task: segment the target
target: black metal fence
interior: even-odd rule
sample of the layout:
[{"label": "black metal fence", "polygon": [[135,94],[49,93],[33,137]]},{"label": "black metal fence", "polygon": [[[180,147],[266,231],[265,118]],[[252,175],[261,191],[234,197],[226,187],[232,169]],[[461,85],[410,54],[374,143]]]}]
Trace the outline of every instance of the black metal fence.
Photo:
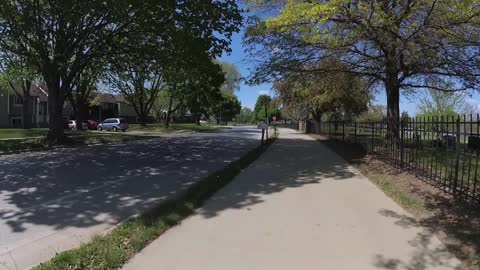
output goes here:
[{"label": "black metal fence", "polygon": [[306,130],[310,133],[324,134],[336,140],[362,145],[370,154],[374,155],[390,164],[402,169],[409,171],[449,193],[469,202],[480,203],[480,166],[479,162],[480,140],[480,119],[478,114],[475,118],[471,115],[459,117],[407,118],[402,119],[399,128],[400,132],[399,136],[391,136],[388,131],[386,121],[372,122],[352,122],[344,121],[308,122]]}]

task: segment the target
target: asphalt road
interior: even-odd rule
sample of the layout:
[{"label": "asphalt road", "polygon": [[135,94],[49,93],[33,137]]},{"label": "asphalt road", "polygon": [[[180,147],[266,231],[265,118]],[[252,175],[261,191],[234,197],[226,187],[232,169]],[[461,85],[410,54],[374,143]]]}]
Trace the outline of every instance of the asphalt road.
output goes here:
[{"label": "asphalt road", "polygon": [[231,161],[240,157],[259,143],[259,131],[251,127],[236,127],[236,128],[206,133],[172,134],[146,140],[128,142],[120,144],[104,145],[30,153],[0,156],[0,269],[27,269],[51,257],[57,252],[73,247],[110,228],[132,215],[140,213],[164,200],[171,198],[214,171],[224,167]]}]

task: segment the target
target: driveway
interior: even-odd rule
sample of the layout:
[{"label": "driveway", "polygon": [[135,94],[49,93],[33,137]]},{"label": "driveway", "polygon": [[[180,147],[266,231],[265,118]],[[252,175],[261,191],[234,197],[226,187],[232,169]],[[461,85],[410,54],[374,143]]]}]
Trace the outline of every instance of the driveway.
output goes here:
[{"label": "driveway", "polygon": [[164,200],[171,198],[214,171],[222,168],[259,144],[259,132],[251,127],[239,127],[207,133],[185,134],[172,134],[141,141],[134,141],[121,144],[103,145],[51,151],[0,156],[0,269],[26,269],[53,256],[57,252],[77,246],[81,243],[87,241],[95,234],[101,233],[134,214],[140,213]]}]

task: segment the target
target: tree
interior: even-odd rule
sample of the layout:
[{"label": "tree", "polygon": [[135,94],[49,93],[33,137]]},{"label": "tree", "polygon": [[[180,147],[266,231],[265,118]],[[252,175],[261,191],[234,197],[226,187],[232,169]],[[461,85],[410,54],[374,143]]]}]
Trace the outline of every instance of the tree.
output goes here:
[{"label": "tree", "polygon": [[64,136],[62,112],[65,98],[72,88],[72,82],[85,67],[95,58],[105,56],[113,47],[115,39],[124,33],[125,26],[131,23],[130,18],[137,20],[143,11],[141,5],[124,0],[91,1],[66,1],[54,0],[44,1],[23,0],[19,1],[2,1],[2,8],[0,12],[0,50],[18,55],[25,58],[41,73],[48,88],[48,104],[50,129],[48,137],[52,141],[62,141]]},{"label": "tree", "polygon": [[13,93],[22,99],[22,121],[24,129],[29,129],[33,127],[32,118],[33,120],[33,111],[34,101],[30,93],[33,82],[37,79],[38,76],[35,71],[24,58],[8,53],[2,53],[0,60],[0,83],[4,85],[13,91]]},{"label": "tree", "polygon": [[361,122],[378,122],[384,120],[387,115],[387,110],[385,106],[383,105],[370,105],[366,112],[364,112],[357,117],[357,120]]},{"label": "tree", "polygon": [[213,54],[219,55],[228,49],[232,33],[238,31],[238,25],[242,20],[239,8],[235,1],[164,1],[148,0],[142,1],[120,0],[47,0],[43,1],[31,0],[22,0],[14,1],[2,0],[2,7],[0,11],[0,51],[8,52],[26,58],[41,74],[48,87],[48,104],[50,129],[48,137],[53,142],[64,139],[62,112],[65,97],[73,87],[72,81],[95,59],[139,51],[138,45],[144,45],[140,42],[125,42],[133,35],[145,35],[150,42],[157,42],[159,47],[167,43],[179,29],[188,29],[193,35],[202,39]]},{"label": "tree", "polygon": [[[167,91],[168,105],[166,111],[166,117],[165,126],[169,128],[170,119],[172,114],[181,108],[186,110],[201,111],[205,114],[209,112],[209,106],[212,106],[221,99],[220,88],[225,81],[225,76],[219,63],[213,60],[213,55],[201,40],[192,36],[187,32],[179,32],[172,43],[172,48],[168,50],[168,54],[163,57],[164,61],[164,65],[165,81],[167,85]],[[204,104],[198,104],[198,102],[204,102]],[[203,93],[198,91],[204,91]]]},{"label": "tree", "polygon": [[243,107],[240,111],[240,112],[236,117],[238,123],[243,124],[251,124],[255,122],[255,117],[254,113],[251,109],[247,107]]},{"label": "tree", "polygon": [[281,109],[281,113],[284,118],[298,122],[299,121],[305,120],[309,117],[310,113],[310,110],[306,107],[298,103],[296,104],[284,104],[282,108]]},{"label": "tree", "polygon": [[255,120],[258,121],[265,121],[268,113],[268,106],[271,101],[271,97],[267,95],[260,95],[257,99],[254,109]]},{"label": "tree", "polygon": [[419,115],[426,116],[456,116],[461,113],[464,108],[465,104],[465,93],[447,92],[443,92],[431,89],[428,91],[429,95],[428,96],[420,99],[420,103],[418,107],[419,111]]},{"label": "tree", "polygon": [[[278,16],[263,20],[257,17],[255,24],[247,30],[246,41],[250,46],[251,54],[266,59],[256,69],[253,81],[262,81],[285,71],[326,73],[339,72],[347,72],[368,77],[371,86],[379,84],[385,87],[387,99],[388,130],[395,138],[399,139],[399,98],[401,89],[409,90],[432,88],[443,92],[473,89],[479,87],[480,65],[480,56],[477,52],[480,44],[478,39],[480,15],[478,11],[479,1],[475,0],[467,1],[438,1],[434,0],[416,1],[393,0],[389,1],[372,0],[374,1],[274,1],[268,0],[263,2],[285,2]],[[323,66],[319,68],[314,63],[333,56],[341,60],[345,68]],[[454,81],[455,89],[444,89],[431,84],[431,78],[446,81]]]},{"label": "tree", "polygon": [[117,92],[121,93],[124,98],[133,108],[138,116],[141,125],[146,126],[150,112],[161,91],[165,89],[166,85],[164,81],[163,67],[163,63],[154,56],[159,56],[162,54],[149,53],[143,55],[138,53],[131,55],[121,55],[115,58],[113,62],[109,64],[108,81],[114,88]]},{"label": "tree", "polygon": [[401,115],[401,120],[404,121],[409,121],[411,118],[408,112],[407,111],[403,111]]},{"label": "tree", "polygon": [[[368,101],[370,100],[370,96],[365,86],[364,79],[350,73],[330,73],[320,74],[316,73],[302,74],[298,74],[289,72],[282,75],[282,80],[277,80],[274,84],[274,89],[284,105],[295,108],[295,107],[307,109],[309,114],[311,114],[313,119],[318,122],[321,121],[323,115],[328,113],[337,118],[347,119],[367,110]],[[328,62],[324,61],[317,65],[335,65],[342,66],[336,61],[333,60]]]},{"label": "tree", "polygon": [[260,121],[264,121],[266,120],[271,121],[273,116],[275,116],[279,117],[280,115],[280,111],[275,101],[274,103],[272,99],[270,96],[266,95],[260,95],[257,99],[254,109],[255,120]]},{"label": "tree", "polygon": [[222,96],[220,102],[213,107],[213,113],[216,117],[218,120],[218,124],[227,123],[225,122],[232,121],[236,116],[236,115],[240,113],[242,107],[240,102],[236,96],[232,94],[228,94],[222,93]]},{"label": "tree", "polygon": [[222,93],[225,94],[233,94],[240,89],[240,85],[242,78],[242,77],[236,66],[234,64],[227,62],[222,61],[218,63],[222,66],[222,70],[225,76],[225,82],[221,89]]},{"label": "tree", "polygon": [[193,115],[195,122],[199,125],[202,116],[208,117],[215,114],[215,108],[222,100],[221,86],[225,83],[225,78],[221,66],[213,61],[213,58],[210,58],[208,54],[203,53],[195,55],[200,59],[196,59],[197,63],[203,63],[200,65],[196,65],[189,69],[187,80],[181,84],[181,88],[177,88],[178,93],[180,93],[183,98],[183,103],[182,107]]},{"label": "tree", "polygon": [[99,63],[96,65],[91,65],[87,67],[80,73],[77,76],[72,83],[72,88],[70,92],[65,94],[70,104],[71,104],[77,125],[77,129],[81,130],[83,127],[82,123],[88,119],[89,111],[89,106],[92,99],[93,94],[98,91],[97,85],[103,77],[104,73],[104,63]]}]

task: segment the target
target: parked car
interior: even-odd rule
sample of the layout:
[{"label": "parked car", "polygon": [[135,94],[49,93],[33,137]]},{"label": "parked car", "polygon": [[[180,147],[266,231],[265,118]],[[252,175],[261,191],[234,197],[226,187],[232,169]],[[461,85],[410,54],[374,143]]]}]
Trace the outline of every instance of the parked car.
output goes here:
[{"label": "parked car", "polygon": [[[68,123],[68,128],[72,130],[76,130],[77,129],[77,125],[76,120],[69,120]],[[82,128],[84,129],[88,128],[87,123],[88,122],[83,122],[82,124]]]},{"label": "parked car", "polygon": [[115,132],[120,130],[125,131],[129,128],[129,126],[127,120],[122,118],[110,118],[105,120],[97,126],[97,130],[102,131],[102,130],[113,131]]},{"label": "parked car", "polygon": [[87,128],[91,130],[94,130],[98,128],[98,124],[97,122],[92,120],[87,120],[89,121],[86,121]]}]

